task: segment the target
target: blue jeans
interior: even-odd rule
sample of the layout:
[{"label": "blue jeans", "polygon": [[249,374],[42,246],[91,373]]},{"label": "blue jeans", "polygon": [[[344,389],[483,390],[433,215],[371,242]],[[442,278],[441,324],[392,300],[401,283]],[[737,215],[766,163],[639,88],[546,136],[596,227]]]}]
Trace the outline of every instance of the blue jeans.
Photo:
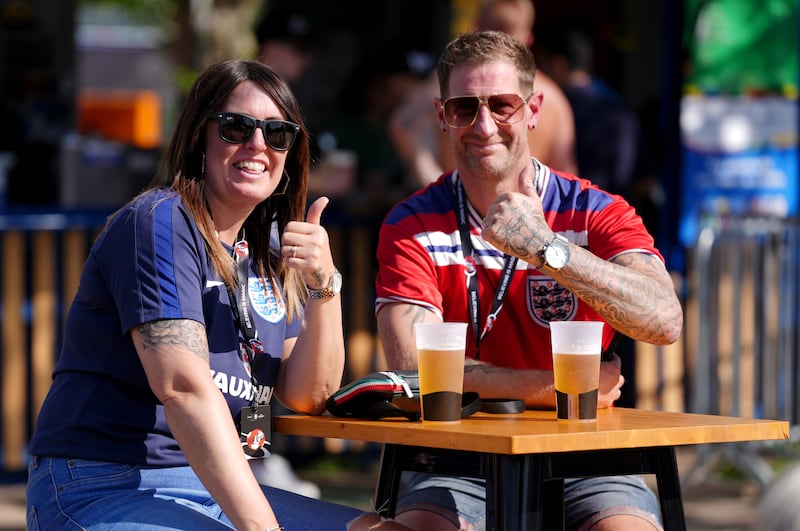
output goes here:
[{"label": "blue jeans", "polygon": [[[32,531],[49,529],[126,530],[156,529],[195,530],[230,530],[233,526],[190,467],[152,468],[90,460],[40,457],[32,457],[28,469],[27,500],[27,530]],[[346,529],[346,523],[363,513],[359,510],[305,497],[278,489],[262,487],[280,523],[290,531],[330,529]]]}]

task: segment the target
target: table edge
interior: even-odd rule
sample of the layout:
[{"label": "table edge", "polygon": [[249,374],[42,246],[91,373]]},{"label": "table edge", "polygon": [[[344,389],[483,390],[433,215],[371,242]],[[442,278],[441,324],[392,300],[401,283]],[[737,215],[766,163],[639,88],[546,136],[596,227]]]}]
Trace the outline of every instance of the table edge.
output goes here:
[{"label": "table edge", "polygon": [[[508,454],[553,453],[589,450],[730,443],[789,439],[790,427],[788,421],[725,416],[615,408],[620,415],[662,415],[675,421],[675,416],[688,416],[695,421],[707,420],[708,424],[695,426],[691,430],[684,426],[649,427],[555,433],[517,433],[513,434],[477,433],[474,429],[469,433],[461,433],[445,426],[428,427],[399,419],[381,420],[350,419],[330,416],[288,415],[275,416],[274,431],[287,435],[356,440],[385,444],[392,444]],[[522,419],[549,420],[541,412],[535,412]],[[413,428],[397,430],[399,426]]]}]

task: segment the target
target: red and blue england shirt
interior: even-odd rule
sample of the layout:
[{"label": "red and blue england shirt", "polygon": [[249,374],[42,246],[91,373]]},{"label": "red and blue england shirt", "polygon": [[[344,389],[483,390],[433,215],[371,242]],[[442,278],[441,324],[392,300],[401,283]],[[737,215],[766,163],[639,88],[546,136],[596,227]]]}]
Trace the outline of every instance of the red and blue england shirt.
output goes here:
[{"label": "red and blue england shirt", "polygon": [[[405,302],[422,306],[438,314],[446,321],[469,322],[466,267],[453,199],[458,172],[454,171],[443,175],[435,182],[396,205],[388,214],[381,228],[377,252],[379,267],[376,283],[376,314],[386,303]],[[602,320],[595,311],[543,272],[520,260],[517,264],[502,310],[481,345],[481,360],[502,367],[552,370],[552,365],[548,322],[560,320]],[[664,260],[635,210],[622,197],[602,191],[590,182],[572,175],[557,173],[535,160],[542,179],[541,197],[546,220],[554,231],[604,260],[611,260],[624,253],[648,253]],[[479,283],[480,303],[480,328],[484,325],[502,275],[504,254],[481,237],[482,219],[469,205],[470,232]],[[475,357],[475,339],[470,328],[467,343],[467,357]],[[610,344],[615,332],[607,325],[604,336],[604,348]]]}]

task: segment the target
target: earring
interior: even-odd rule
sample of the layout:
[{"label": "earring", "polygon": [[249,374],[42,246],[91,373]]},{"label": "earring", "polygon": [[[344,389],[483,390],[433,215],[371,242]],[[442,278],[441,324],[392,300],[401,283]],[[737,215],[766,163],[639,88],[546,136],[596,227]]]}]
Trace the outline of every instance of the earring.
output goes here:
[{"label": "earring", "polygon": [[277,191],[273,192],[272,196],[281,196],[286,195],[289,186],[290,178],[289,176],[284,169],[283,175],[286,177],[285,182],[283,189],[279,192]]},{"label": "earring", "polygon": [[201,153],[200,176],[203,177],[205,173],[205,167],[206,157],[204,152],[201,152]]}]

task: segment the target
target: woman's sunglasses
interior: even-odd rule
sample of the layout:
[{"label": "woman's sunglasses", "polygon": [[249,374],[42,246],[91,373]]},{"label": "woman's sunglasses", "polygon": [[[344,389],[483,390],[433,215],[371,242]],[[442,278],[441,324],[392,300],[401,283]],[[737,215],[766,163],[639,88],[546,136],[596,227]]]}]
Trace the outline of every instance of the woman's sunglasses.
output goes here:
[{"label": "woman's sunglasses", "polygon": [[443,117],[447,125],[456,128],[466,128],[471,126],[475,123],[481,105],[486,105],[494,121],[500,125],[510,125],[519,121],[525,113],[520,112],[530,97],[524,98],[516,94],[496,94],[485,96],[457,96],[446,99],[443,103]]},{"label": "woman's sunglasses", "polygon": [[301,128],[298,125],[289,121],[277,120],[258,120],[252,117],[237,113],[225,112],[212,115],[211,119],[216,120],[219,125],[218,129],[220,138],[224,141],[233,144],[241,144],[250,140],[257,128],[261,129],[266,142],[273,150],[284,151],[289,150]]}]

